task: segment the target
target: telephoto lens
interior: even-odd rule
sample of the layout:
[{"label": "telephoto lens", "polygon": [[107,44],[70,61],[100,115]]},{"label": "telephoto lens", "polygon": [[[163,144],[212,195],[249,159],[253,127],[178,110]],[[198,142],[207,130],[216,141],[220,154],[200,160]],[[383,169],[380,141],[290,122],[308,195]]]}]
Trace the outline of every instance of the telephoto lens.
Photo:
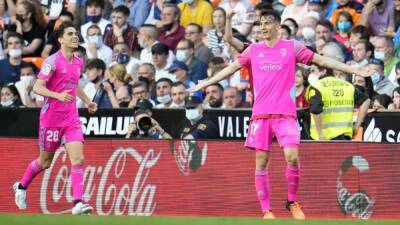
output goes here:
[{"label": "telephoto lens", "polygon": [[138,122],[137,121],[137,126],[141,131],[146,132],[152,127],[152,122],[150,117],[146,116],[145,116],[141,118],[140,118]]}]

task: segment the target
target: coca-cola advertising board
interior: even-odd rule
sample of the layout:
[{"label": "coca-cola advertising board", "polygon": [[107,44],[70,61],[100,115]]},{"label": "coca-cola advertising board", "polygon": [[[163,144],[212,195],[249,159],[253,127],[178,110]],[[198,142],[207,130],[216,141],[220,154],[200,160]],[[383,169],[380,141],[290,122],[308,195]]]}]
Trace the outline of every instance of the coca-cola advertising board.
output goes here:
[{"label": "coca-cola advertising board", "polygon": [[[101,215],[193,215],[216,216],[262,216],[254,188],[254,152],[242,147],[242,142],[210,141],[124,140],[113,140],[86,140],[85,145],[84,200],[94,207],[94,213]],[[300,147],[301,169],[301,184],[298,198],[305,212],[308,217],[361,218],[398,218],[400,214],[399,206],[400,171],[397,165],[400,160],[400,145],[391,144],[335,143],[302,143]],[[0,171],[1,187],[0,198],[2,203],[0,209],[0,213],[70,213],[73,201],[70,177],[70,163],[66,152],[61,148],[56,152],[51,168],[43,172],[32,182],[27,192],[28,210],[20,211],[16,208],[11,190],[13,183],[19,180],[29,162],[39,155],[37,139],[17,138],[0,138],[0,162],[3,167]],[[269,172],[271,179],[271,202],[275,214],[279,216],[290,216],[284,207],[286,196],[285,163],[282,150],[275,144],[272,151]]]}]

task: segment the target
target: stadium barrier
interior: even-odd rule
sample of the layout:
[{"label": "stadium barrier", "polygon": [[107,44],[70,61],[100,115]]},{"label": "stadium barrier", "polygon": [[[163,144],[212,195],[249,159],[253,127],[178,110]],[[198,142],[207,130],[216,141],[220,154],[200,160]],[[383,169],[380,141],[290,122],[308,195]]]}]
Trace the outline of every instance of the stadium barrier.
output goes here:
[{"label": "stadium barrier", "polygon": [[[106,137],[115,138],[123,138],[127,133],[129,123],[133,120],[132,109],[100,109],[96,114],[88,114],[87,110],[83,109],[80,110],[80,117],[83,127],[83,131],[86,137],[95,138],[102,138]],[[26,108],[20,109],[12,109],[0,108],[0,137],[30,137],[37,138],[39,126],[39,109]],[[378,112],[368,114],[364,125],[363,140],[371,142],[381,142],[400,143],[400,112]],[[232,140],[243,140],[247,135],[248,126],[251,114],[251,110],[247,109],[229,110],[220,109],[218,110],[206,110],[205,113],[215,124],[219,130],[219,139]],[[189,122],[185,118],[184,110],[180,109],[153,109],[153,116],[165,130],[175,138],[179,139],[185,123]],[[301,140],[309,140],[309,114],[307,110],[297,110],[298,119],[301,129]],[[362,140],[361,136],[356,140]]]},{"label": "stadium barrier", "polygon": [[[242,142],[230,141],[141,140],[98,140],[85,140],[84,200],[90,203],[95,209],[94,213],[101,215],[189,215],[212,216],[262,216],[254,188],[254,153],[242,147]],[[399,201],[400,171],[397,164],[400,160],[400,145],[388,144],[346,142],[341,143],[301,143],[301,185],[298,197],[308,217],[351,218],[394,218],[400,215]],[[15,205],[11,188],[14,182],[20,179],[28,163],[39,154],[37,139],[21,138],[0,138],[0,178],[2,187],[0,213],[69,213],[73,202],[70,178],[70,164],[65,151],[61,148],[56,152],[51,168],[42,173],[33,181],[27,193],[28,210],[18,211]],[[284,208],[286,197],[285,164],[282,152],[274,143],[269,169],[272,193],[271,201],[274,212],[277,216],[290,216]]]}]

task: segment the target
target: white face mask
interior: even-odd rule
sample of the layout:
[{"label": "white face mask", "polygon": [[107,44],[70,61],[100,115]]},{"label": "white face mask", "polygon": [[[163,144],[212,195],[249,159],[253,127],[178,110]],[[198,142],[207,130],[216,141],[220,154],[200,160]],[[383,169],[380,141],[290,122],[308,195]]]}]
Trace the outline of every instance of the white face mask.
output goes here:
[{"label": "white face mask", "polygon": [[10,99],[11,100],[1,101],[1,105],[4,107],[10,107],[13,103],[14,101]]},{"label": "white face mask", "polygon": [[385,52],[381,51],[375,51],[374,54],[375,58],[379,59],[383,61],[385,58]]},{"label": "white face mask", "polygon": [[299,6],[304,4],[305,0],[293,0],[293,4],[298,5]]},{"label": "white face mask", "polygon": [[20,77],[20,81],[27,85],[28,84],[33,80],[35,79],[35,77],[30,75],[25,75],[27,76],[22,76]]},{"label": "white face mask", "polygon": [[191,121],[197,121],[199,120],[201,116],[199,110],[197,109],[186,109],[185,114],[187,119]]},{"label": "white face mask", "polygon": [[371,75],[371,79],[373,84],[376,84],[380,81],[381,77],[379,73],[375,72],[375,73]]},{"label": "white face mask", "polygon": [[309,40],[314,39],[315,37],[315,33],[314,29],[308,27],[304,27],[302,30],[302,34],[304,39]]},{"label": "white face mask", "polygon": [[171,101],[172,100],[170,96],[171,95],[166,94],[168,95],[160,96],[162,97],[157,97],[157,101],[163,104],[165,104]]},{"label": "white face mask", "polygon": [[22,49],[10,49],[8,55],[9,53],[10,58],[17,58],[21,57],[22,53]]},{"label": "white face mask", "polygon": [[99,49],[102,45],[103,44],[102,40],[102,36],[98,35],[93,35],[95,36],[88,36],[88,41],[89,43],[93,43],[95,44],[97,49]]},{"label": "white face mask", "polygon": [[319,80],[319,77],[317,75],[313,74],[309,74],[308,79],[309,84],[312,85]]}]

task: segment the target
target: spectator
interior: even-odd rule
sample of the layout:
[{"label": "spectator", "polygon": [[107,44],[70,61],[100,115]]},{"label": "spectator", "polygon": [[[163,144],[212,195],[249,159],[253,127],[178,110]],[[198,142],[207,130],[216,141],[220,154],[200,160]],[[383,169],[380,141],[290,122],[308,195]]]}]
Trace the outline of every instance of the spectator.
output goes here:
[{"label": "spectator", "polygon": [[349,38],[351,48],[353,48],[355,44],[362,40],[370,42],[369,41],[370,37],[368,28],[364,26],[360,25],[355,25],[357,26],[352,27],[350,31]]},{"label": "spectator", "polygon": [[82,45],[86,50],[87,55],[88,59],[91,59],[98,58],[104,61],[106,65],[110,65],[112,61],[113,52],[114,51],[104,44],[103,43],[103,36],[102,36],[100,27],[94,24],[87,29],[87,31],[86,38],[87,42],[82,44]]},{"label": "spectator", "polygon": [[221,108],[221,107],[223,103],[223,94],[224,90],[222,86],[218,83],[217,84],[213,84],[209,86],[205,89],[206,97],[204,103],[204,107],[207,108]]},{"label": "spectator", "polygon": [[374,53],[374,57],[383,61],[385,66],[384,70],[384,74],[391,82],[397,86],[398,84],[396,79],[396,75],[395,66],[399,61],[399,60],[394,54],[394,47],[392,39],[388,37],[380,36],[378,37],[377,37],[374,43],[375,50]]},{"label": "spectator", "polygon": [[15,83],[15,87],[17,88],[21,98],[22,104],[28,107],[33,108],[40,107],[43,101],[43,97],[38,95],[33,92],[33,86],[35,82],[36,78],[36,74],[37,68],[32,62],[22,62],[20,70],[20,81],[19,81]]},{"label": "spectator", "polygon": [[[175,75],[177,81],[178,81],[182,82],[185,86],[186,89],[188,89],[195,86],[195,83],[188,78],[188,71],[189,69],[187,65],[183,62],[179,61],[175,61],[168,69],[168,72]],[[194,96],[196,96],[202,99],[202,94],[200,91],[192,94]]]},{"label": "spectator", "polygon": [[138,69],[138,80],[147,84],[147,88],[150,94],[150,98],[153,100],[155,100],[156,96],[155,85],[155,76],[156,70],[153,64],[148,63],[144,63],[140,65]]},{"label": "spectator", "polygon": [[[101,30],[101,34],[104,35],[106,30],[106,28],[110,23],[109,21],[103,18],[102,19],[102,14],[104,7],[105,4],[104,0],[87,0],[86,3],[86,16],[85,20],[86,22],[85,24],[81,26],[80,34],[82,35],[87,34],[87,30],[91,25],[95,24],[99,26]],[[87,40],[84,41],[87,42]]]},{"label": "spectator", "polygon": [[257,21],[255,22],[254,22],[251,32],[248,37],[248,39],[249,39],[251,43],[256,43],[262,40],[263,39],[261,30],[260,25],[261,24]]},{"label": "spectator", "polygon": [[210,3],[204,0],[184,0],[184,1],[178,4],[178,6],[181,11],[180,24],[184,27],[186,28],[190,23],[194,23],[198,24],[203,27],[203,30],[206,34],[212,25],[212,13],[213,9]]},{"label": "spectator", "polygon": [[393,91],[396,86],[392,83],[389,80],[385,75],[384,77],[384,64],[382,60],[374,58],[370,58],[368,66],[369,67],[369,71],[373,85],[374,85],[374,90],[379,94],[385,94],[389,96],[393,93]]},{"label": "spectator", "polygon": [[185,39],[179,42],[177,47],[176,56],[177,61],[180,61],[185,63],[189,68],[189,79],[195,83],[197,84],[198,80],[202,80],[206,78],[207,76],[207,64],[206,64],[198,59],[194,56],[194,44],[191,40]]},{"label": "spectator", "polygon": [[131,89],[127,86],[125,86],[127,85],[123,86],[116,91],[115,96],[118,102],[119,108],[123,108],[128,107],[132,99]]},{"label": "spectator", "polygon": [[[56,52],[60,49],[60,45],[55,35],[55,32],[50,32],[50,29],[48,32],[48,38],[46,43],[42,51],[41,56],[42,58],[46,58],[50,55],[54,54]],[[74,18],[73,14],[68,11],[64,10],[63,10],[60,15],[58,19],[56,20],[53,31],[57,29],[62,23],[69,22],[73,22]]]},{"label": "spectator", "polygon": [[16,27],[16,32],[19,33],[23,36],[23,44],[22,55],[25,57],[39,57],[41,54],[44,45],[43,41],[45,36],[45,30],[46,22],[44,21],[43,14],[38,11],[33,3],[29,1],[18,1],[16,9],[16,19],[11,21]]},{"label": "spectator", "polygon": [[388,109],[395,110],[400,110],[400,87],[398,87],[394,89],[392,97],[393,103],[389,105]]},{"label": "spectator", "polygon": [[308,7],[307,5],[308,12],[314,12],[318,13],[319,17],[322,18],[326,18],[324,14],[325,14],[325,7],[327,6],[328,2],[327,0],[308,0]]},{"label": "spectator", "polygon": [[235,87],[228,87],[224,89],[223,96],[223,104],[221,108],[229,109],[242,108],[248,108],[251,106],[242,101],[242,95],[240,91]]},{"label": "spectator", "polygon": [[361,20],[361,14],[364,6],[360,3],[353,0],[337,0],[335,1],[339,4],[338,5],[335,10],[334,10],[330,20],[332,24],[337,24],[338,21],[340,16],[339,16],[341,12],[346,12],[348,13],[350,17],[352,17],[353,24],[359,24]]},{"label": "spectator", "polygon": [[179,81],[174,83],[173,82],[171,89],[171,93],[172,103],[170,106],[170,108],[184,108],[185,104],[185,99],[187,95],[186,89],[184,83],[183,83]]},{"label": "spectator", "polygon": [[[125,80],[127,75],[126,70],[124,66],[120,64],[115,64],[110,67],[107,71],[107,75],[108,79],[105,83],[103,81],[104,89],[107,93],[110,100],[113,108],[120,108],[119,102],[120,102],[116,95],[120,89],[122,89],[126,88],[126,85]],[[119,93],[124,94],[124,90],[121,90]],[[125,97],[123,95],[121,96],[117,96],[121,98]]]},{"label": "spectator", "polygon": [[8,57],[4,59],[0,60],[0,86],[2,86],[10,83],[14,83],[20,80],[20,68],[22,61],[22,47],[23,39],[21,34],[14,32],[8,32],[5,41],[5,49],[8,53]]},{"label": "spectator", "polygon": [[355,87],[358,87],[363,88],[363,92],[364,92],[368,95],[370,99],[377,94],[374,90],[374,86],[370,77],[365,77],[357,76],[357,74],[354,78],[353,82],[352,82]]},{"label": "spectator", "polygon": [[148,87],[146,83],[139,81],[135,83],[134,83],[131,88],[132,92],[131,96],[131,100],[128,106],[129,108],[133,108],[137,103],[138,101],[143,100],[145,99],[150,101],[153,105],[154,107],[155,103],[148,97],[150,97]]},{"label": "spectator", "polygon": [[175,51],[177,45],[180,40],[184,39],[185,33],[185,28],[180,25],[179,24],[181,14],[179,9],[176,5],[172,4],[165,4],[162,9],[161,20],[157,25],[158,29],[158,41],[167,45],[170,50]]},{"label": "spectator", "polygon": [[[286,25],[290,28],[291,38],[289,39],[297,39],[297,35],[298,29],[299,28],[298,24],[295,20],[291,18],[286,18],[288,19],[283,20],[283,23],[282,24]],[[260,34],[261,36],[261,31]]]},{"label": "spectator", "polygon": [[289,18],[293,19],[296,23],[300,23],[302,19],[303,16],[308,13],[308,8],[306,0],[294,0],[293,3],[285,7],[285,8],[281,16],[281,20],[283,21]]},{"label": "spectator", "polygon": [[253,6],[250,0],[222,0],[220,4],[219,3],[219,7],[223,8],[226,12],[230,11],[234,11],[236,13],[235,14],[232,18],[232,27],[239,31],[242,35],[247,36],[251,30],[251,27],[255,20],[255,16]]},{"label": "spectator", "polygon": [[167,60],[168,58],[169,51],[168,46],[162,43],[158,43],[154,45],[153,45],[151,50],[152,56],[152,63],[154,66],[156,70],[155,79],[157,81],[162,78],[167,78],[170,80],[175,80],[175,78],[173,75],[169,74],[167,69],[170,65]]},{"label": "spectator", "polygon": [[204,116],[202,103],[200,99],[194,96],[190,96],[185,98],[185,114],[190,123],[187,124],[183,129],[181,134],[181,138],[186,139],[207,139],[218,138],[218,128],[208,117]]},{"label": "spectator", "polygon": [[374,95],[372,108],[375,110],[382,110],[387,109],[392,102],[392,100],[388,95],[384,94],[380,94],[375,96]]},{"label": "spectator", "polygon": [[296,68],[295,77],[296,97],[296,107],[299,108],[307,108],[309,107],[309,103],[305,97],[305,95],[308,84],[307,80],[308,76],[308,71],[302,67],[298,66]]},{"label": "spectator", "polygon": [[334,36],[335,40],[336,40],[341,43],[346,47],[349,52],[351,52],[351,45],[349,41],[349,32],[351,28],[354,24],[353,19],[351,15],[348,11],[342,11],[337,15],[337,19],[334,24],[335,24],[338,31],[338,33]]},{"label": "spectator", "polygon": [[201,26],[197,24],[191,23],[186,27],[185,34],[186,39],[191,40],[194,44],[194,56],[198,59],[206,64],[208,64],[213,55],[210,49],[204,44],[203,39],[203,31]]},{"label": "spectator", "polygon": [[373,55],[374,51],[374,47],[373,46],[369,41],[362,40],[358,42],[353,46],[353,60],[351,64],[355,64],[359,66],[364,66],[368,64],[368,62],[369,58]]},{"label": "spectator", "polygon": [[172,81],[170,79],[166,78],[160,78],[156,83],[156,98],[158,105],[157,103],[156,108],[169,108],[172,103],[171,92]]},{"label": "spectator", "polygon": [[224,55],[228,50],[227,46],[224,41],[223,39],[226,20],[226,15],[225,11],[221,8],[215,8],[213,12],[213,19],[212,17],[213,25],[213,29],[209,30],[207,33],[207,47],[212,50],[211,51],[214,56],[223,57],[224,57]]},{"label": "spectator", "polygon": [[[104,78],[104,74],[106,69],[106,64],[100,59],[94,58],[96,59],[88,59],[85,69],[85,76],[88,82],[82,87],[82,89],[86,95],[98,105],[98,108],[112,108],[111,103],[108,95],[104,95],[104,87],[102,83]],[[79,98],[77,101],[77,108],[86,108],[85,104]]]},{"label": "spectator", "polygon": [[138,50],[137,35],[138,33],[136,28],[128,24],[128,19],[130,12],[128,8],[124,5],[120,5],[113,9],[111,15],[112,27],[105,32],[104,37],[104,43],[112,49],[116,44],[121,43],[125,43],[128,47],[130,51],[134,52]]},{"label": "spectator", "polygon": [[128,9],[130,13],[128,15],[128,21],[129,25],[135,27],[138,31],[140,28],[145,22],[150,12],[151,5],[149,0],[134,0],[136,1],[128,0],[116,0],[113,4],[114,9],[115,9],[121,5],[123,5]]},{"label": "spectator", "polygon": [[281,25],[281,26],[278,32],[279,32],[279,37],[282,39],[289,40],[291,37],[291,31],[289,27],[285,25]]},{"label": "spectator", "polygon": [[113,62],[109,65],[113,65],[117,63],[125,66],[126,69],[128,74],[131,78],[132,80],[136,80],[136,76],[138,67],[140,65],[140,61],[136,58],[132,57],[132,53],[129,47],[126,43],[122,42],[114,45],[113,52],[113,59],[112,57]]},{"label": "spectator", "polygon": [[8,85],[10,86],[4,86],[0,88],[0,97],[1,101],[0,103],[2,108],[16,108],[23,107],[20,95],[18,92],[17,88],[13,85]]},{"label": "spectator", "polygon": [[316,33],[315,29],[317,24],[319,20],[319,16],[320,15],[315,12],[310,12],[305,15],[305,16],[302,22],[300,34],[301,40],[306,46],[312,49],[315,49],[315,45]]},{"label": "spectator", "polygon": [[[142,49],[140,55],[140,61],[143,63],[150,63],[152,62],[152,58],[151,49],[154,44],[158,43],[157,38],[157,29],[155,25],[148,24],[144,24],[140,29],[138,35],[138,42],[140,46]],[[174,61],[175,57],[172,51],[170,50],[169,49],[168,61],[167,59],[169,65],[170,64]]]},{"label": "spectator", "polygon": [[73,52],[74,56],[79,57],[82,61],[86,61],[87,59],[86,49],[84,47],[80,46],[77,47],[77,48],[73,50]]},{"label": "spectator", "polygon": [[398,30],[388,31],[388,30],[383,34],[391,37],[394,38],[394,45],[397,57],[400,57],[400,0],[395,0],[393,1],[394,7],[394,27]]},{"label": "spectator", "polygon": [[396,64],[395,71],[395,79],[396,79],[398,84],[400,84],[400,61]]},{"label": "spectator", "polygon": [[315,29],[316,35],[316,46],[317,52],[321,53],[322,50],[325,45],[330,42],[334,42],[339,45],[340,49],[340,51],[344,56],[347,52],[346,47],[341,43],[334,39],[334,27],[332,23],[330,21],[326,20],[320,20],[317,24]]},{"label": "spectator", "polygon": [[371,28],[373,35],[377,36],[382,35],[388,31],[393,33],[395,29],[394,25],[393,10],[394,6],[393,5],[393,0],[369,0],[366,4],[363,10],[360,24],[367,27]]}]

